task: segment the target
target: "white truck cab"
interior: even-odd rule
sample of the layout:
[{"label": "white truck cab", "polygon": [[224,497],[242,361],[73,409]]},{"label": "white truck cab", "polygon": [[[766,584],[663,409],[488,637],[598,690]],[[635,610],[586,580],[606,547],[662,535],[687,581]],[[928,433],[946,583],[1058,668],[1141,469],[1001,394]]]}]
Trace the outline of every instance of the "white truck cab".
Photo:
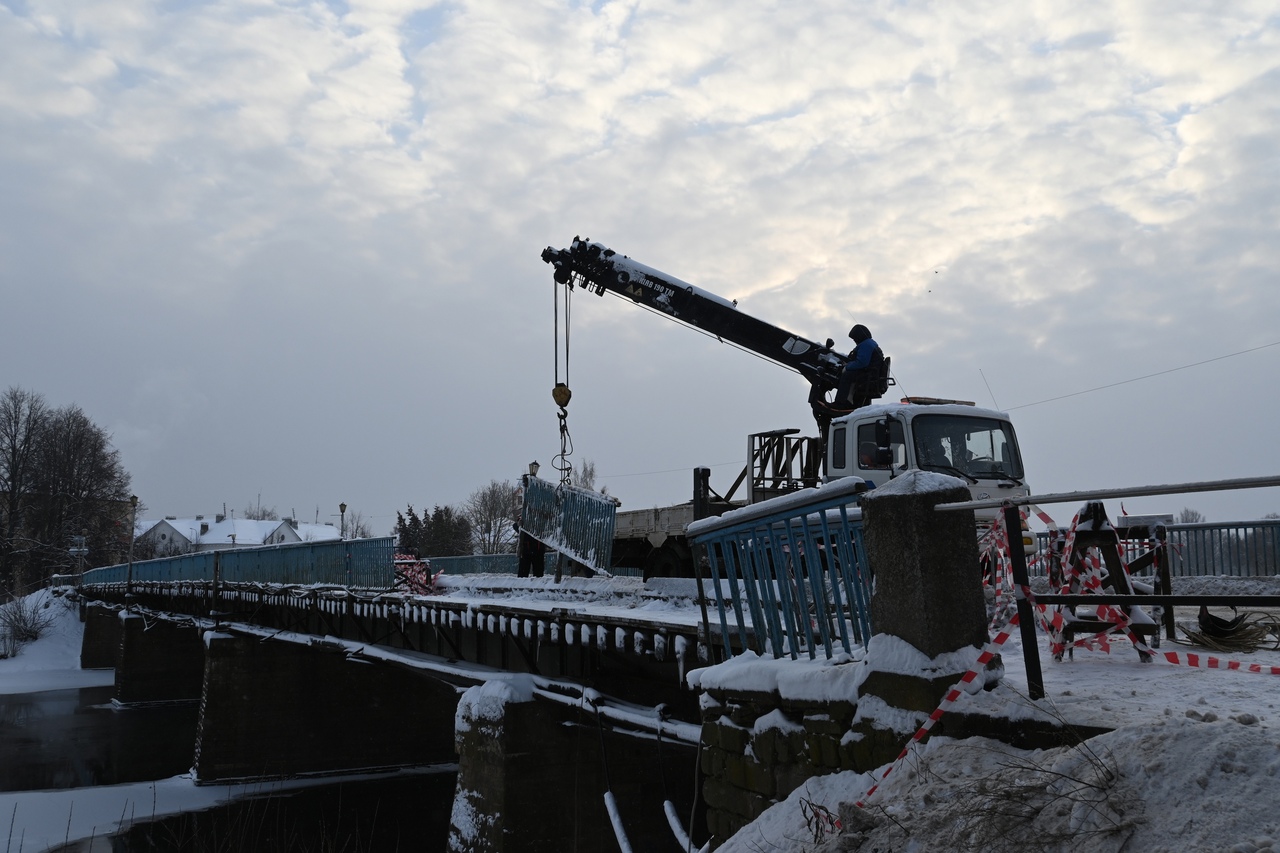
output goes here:
[{"label": "white truck cab", "polygon": [[[1015,431],[1007,413],[977,407],[971,402],[933,398],[909,397],[898,403],[876,403],[831,420],[826,447],[826,481],[854,475],[863,479],[871,486],[882,485],[892,477],[909,469],[936,471],[965,481],[975,501],[1029,495]],[[975,512],[980,525],[988,526],[995,517],[996,509]]]}]

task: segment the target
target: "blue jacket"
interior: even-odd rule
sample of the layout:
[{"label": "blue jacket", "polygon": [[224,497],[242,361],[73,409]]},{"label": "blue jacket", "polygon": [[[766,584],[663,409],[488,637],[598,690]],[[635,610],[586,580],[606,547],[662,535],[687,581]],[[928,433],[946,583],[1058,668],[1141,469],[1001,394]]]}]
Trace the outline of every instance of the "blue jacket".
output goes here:
[{"label": "blue jacket", "polygon": [[874,351],[878,348],[878,344],[872,338],[868,338],[856,346],[850,354],[849,359],[843,370],[849,373],[869,367],[871,363]]}]

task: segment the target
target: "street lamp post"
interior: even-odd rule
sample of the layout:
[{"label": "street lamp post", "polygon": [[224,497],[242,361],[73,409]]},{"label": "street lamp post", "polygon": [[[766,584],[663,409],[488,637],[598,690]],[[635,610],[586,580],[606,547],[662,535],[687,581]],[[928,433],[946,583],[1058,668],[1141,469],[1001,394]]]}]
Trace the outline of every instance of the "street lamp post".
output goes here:
[{"label": "street lamp post", "polygon": [[347,507],[346,503],[342,502],[339,506],[340,512],[340,534],[341,538],[345,539],[345,514]]},{"label": "street lamp post", "polygon": [[126,605],[131,604],[133,597],[133,569],[134,541],[136,537],[136,515],[138,498],[135,494],[130,497],[131,515],[129,534],[128,567],[126,590]]}]

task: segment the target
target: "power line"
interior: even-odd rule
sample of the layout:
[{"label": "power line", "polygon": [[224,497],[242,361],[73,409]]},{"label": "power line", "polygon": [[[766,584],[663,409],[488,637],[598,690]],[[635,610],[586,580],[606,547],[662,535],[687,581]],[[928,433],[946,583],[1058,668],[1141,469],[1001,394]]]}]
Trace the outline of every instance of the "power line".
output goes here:
[{"label": "power line", "polygon": [[1274,346],[1280,345],[1280,340],[1248,349],[1161,371],[1092,388],[1058,396],[1018,406],[1010,407],[1004,411],[1012,411],[1056,401],[1147,379],[1250,353]]},{"label": "power line", "polygon": [[[643,472],[639,472],[624,474],[598,475],[597,479],[602,481],[608,479],[618,479],[630,477],[655,475],[691,471],[694,466],[680,468]],[[714,463],[710,465],[696,467],[707,467],[712,468],[727,465],[740,465],[745,464],[740,460],[734,460],[726,462]]]}]

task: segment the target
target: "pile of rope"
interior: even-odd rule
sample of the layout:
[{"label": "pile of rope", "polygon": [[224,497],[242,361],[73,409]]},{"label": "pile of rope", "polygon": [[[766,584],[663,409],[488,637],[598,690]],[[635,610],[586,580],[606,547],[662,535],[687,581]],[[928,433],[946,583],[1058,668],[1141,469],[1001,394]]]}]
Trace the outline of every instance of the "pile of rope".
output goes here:
[{"label": "pile of rope", "polygon": [[1244,613],[1232,620],[1230,629],[1205,623],[1203,619],[1194,627],[1183,623],[1178,625],[1188,640],[1179,642],[1201,646],[1220,652],[1251,652],[1261,650],[1280,650],[1280,619],[1270,614],[1254,613]]}]

